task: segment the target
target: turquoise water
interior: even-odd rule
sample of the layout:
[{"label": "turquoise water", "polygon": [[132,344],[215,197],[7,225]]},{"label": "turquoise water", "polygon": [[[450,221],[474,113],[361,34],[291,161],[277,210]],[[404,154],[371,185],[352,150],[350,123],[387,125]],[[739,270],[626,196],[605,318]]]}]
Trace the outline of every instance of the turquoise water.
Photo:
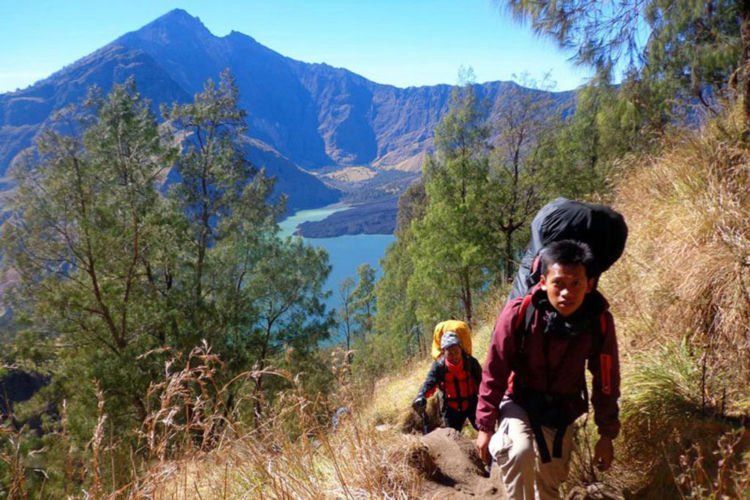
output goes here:
[{"label": "turquoise water", "polygon": [[[346,204],[335,204],[324,207],[296,212],[285,219],[279,224],[282,236],[291,236],[295,231],[297,226],[305,222],[313,222],[322,220],[334,213],[349,208]],[[311,241],[311,239],[303,238],[307,241]]]},{"label": "turquoise water", "polygon": [[[356,278],[356,270],[359,265],[366,263],[377,269],[377,276],[380,277],[380,259],[384,256],[386,248],[396,239],[393,235],[348,235],[331,238],[303,238],[306,243],[315,246],[324,248],[329,254],[329,262],[333,268],[326,283],[326,289],[333,292],[326,302],[329,308],[337,308],[341,302],[338,293],[339,284],[346,278],[351,277]],[[284,236],[293,234],[298,225],[306,221],[317,221],[322,220],[332,213],[349,208],[345,205],[337,204],[321,208],[297,212],[280,223],[281,231]]]}]

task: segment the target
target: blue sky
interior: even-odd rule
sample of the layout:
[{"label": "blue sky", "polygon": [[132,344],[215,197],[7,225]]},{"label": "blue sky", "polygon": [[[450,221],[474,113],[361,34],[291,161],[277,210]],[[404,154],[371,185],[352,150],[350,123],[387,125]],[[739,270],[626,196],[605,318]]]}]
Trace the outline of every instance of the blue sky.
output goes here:
[{"label": "blue sky", "polygon": [[539,81],[547,71],[557,84],[556,90],[566,90],[580,86],[591,73],[590,69],[574,67],[568,60],[569,54],[558,49],[553,42],[534,36],[528,27],[517,24],[491,0],[265,0],[200,1],[132,0],[87,1],[81,0],[0,0],[0,92],[22,88],[110,42],[122,34],[136,29],[174,8],[182,8],[200,19],[214,35],[223,36],[234,30],[251,36],[261,43],[285,55],[307,62],[323,62],[348,69],[377,82],[402,86],[456,83],[460,66],[472,67],[478,82],[512,79],[512,75],[525,73]]}]

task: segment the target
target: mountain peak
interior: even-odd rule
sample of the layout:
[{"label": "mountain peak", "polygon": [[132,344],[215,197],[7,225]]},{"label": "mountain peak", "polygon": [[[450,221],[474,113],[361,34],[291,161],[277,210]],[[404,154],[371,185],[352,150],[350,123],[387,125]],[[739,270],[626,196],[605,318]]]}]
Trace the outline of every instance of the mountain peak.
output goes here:
[{"label": "mountain peak", "polygon": [[201,26],[199,27],[205,28],[199,17],[193,16],[183,9],[176,8],[159,17],[150,23],[148,24],[175,24]]},{"label": "mountain peak", "polygon": [[144,26],[135,32],[142,36],[149,38],[174,39],[182,39],[189,34],[196,34],[202,36],[213,36],[199,18],[191,15],[186,11],[178,8],[170,11]]}]

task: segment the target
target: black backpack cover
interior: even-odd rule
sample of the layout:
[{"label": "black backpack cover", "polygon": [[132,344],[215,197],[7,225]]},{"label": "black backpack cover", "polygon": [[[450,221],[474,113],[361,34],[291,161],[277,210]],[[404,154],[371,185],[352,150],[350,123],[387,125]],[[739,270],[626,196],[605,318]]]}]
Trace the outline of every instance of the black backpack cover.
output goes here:
[{"label": "black backpack cover", "polygon": [[595,271],[594,276],[598,277],[615,263],[623,253],[628,233],[627,226],[621,214],[606,206],[569,200],[561,197],[545,205],[537,214],[531,224],[531,238],[516,276],[509,300],[526,295],[527,291],[540,280],[540,269],[533,269],[534,261],[544,247],[553,242],[568,239],[582,241],[589,245],[594,256]]}]

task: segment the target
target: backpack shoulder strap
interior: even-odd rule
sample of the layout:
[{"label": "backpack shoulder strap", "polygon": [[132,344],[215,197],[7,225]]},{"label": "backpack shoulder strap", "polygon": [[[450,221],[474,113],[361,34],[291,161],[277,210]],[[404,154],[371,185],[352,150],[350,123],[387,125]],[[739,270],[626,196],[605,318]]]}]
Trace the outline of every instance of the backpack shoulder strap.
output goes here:
[{"label": "backpack shoulder strap", "polygon": [[610,324],[609,314],[605,310],[600,316],[600,330],[598,335],[594,335],[593,342],[593,359],[597,360],[599,364],[600,375],[601,379],[601,390],[603,394],[610,395],[612,388],[612,366],[613,362],[611,354],[602,354],[605,338],[608,332]]},{"label": "backpack shoulder strap", "polygon": [[523,297],[519,311],[518,315],[514,318],[513,329],[514,333],[518,331],[522,324],[522,323],[526,321],[526,317],[530,308],[531,304],[531,294],[528,294]]},{"label": "backpack shoulder strap", "polygon": [[531,325],[535,309],[532,303],[532,294],[528,294],[524,296],[521,304],[518,315],[514,318],[513,331],[518,347],[517,352],[522,354],[524,351],[526,338],[530,332]]}]

